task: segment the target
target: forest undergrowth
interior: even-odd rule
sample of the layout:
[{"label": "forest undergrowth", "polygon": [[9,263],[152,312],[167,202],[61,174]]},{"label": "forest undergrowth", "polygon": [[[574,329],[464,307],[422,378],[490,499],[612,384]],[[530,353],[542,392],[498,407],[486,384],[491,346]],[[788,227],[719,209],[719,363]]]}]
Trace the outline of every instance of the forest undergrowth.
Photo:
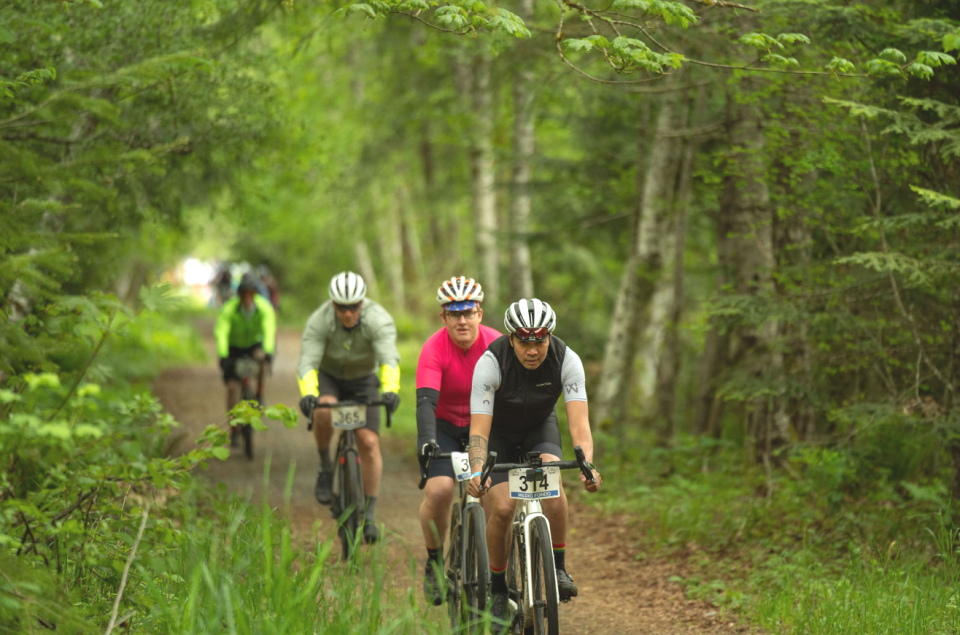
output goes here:
[{"label": "forest undergrowth", "polygon": [[[943,450],[919,422],[904,416],[893,416],[871,427],[857,447],[798,446],[780,460],[785,469],[767,471],[753,460],[752,449],[737,443],[683,435],[671,449],[657,448],[655,435],[636,435],[635,443],[617,442],[603,456],[604,471],[617,477],[605,479],[606,496],[586,500],[607,512],[631,514],[640,529],[642,555],[684,559],[692,573],[671,580],[684,587],[688,597],[707,601],[768,632],[798,634],[883,633],[956,633],[960,628],[960,534],[945,486],[918,467],[936,463],[921,460]],[[609,449],[614,439],[606,435],[604,442]]]},{"label": "forest undergrowth", "polygon": [[[145,311],[135,316],[109,297],[63,298],[40,311],[44,317],[24,326],[43,344],[49,372],[22,375],[14,390],[0,390],[0,449],[8,458],[0,479],[0,633],[100,633],[123,632],[172,633],[429,633],[436,626],[426,621],[414,594],[389,586],[385,549],[364,550],[348,564],[341,563],[334,541],[293,541],[287,513],[227,493],[194,476],[209,461],[227,458],[225,421],[209,426],[188,452],[173,454],[178,425],[160,406],[145,384],[165,367],[205,360],[202,340],[191,324],[199,314],[188,310],[171,310],[162,292],[145,292],[141,298],[148,307],[167,305],[167,313]],[[283,406],[274,406],[265,414],[289,425],[297,415]],[[259,422],[259,413],[250,407],[238,409],[237,414]]]}]

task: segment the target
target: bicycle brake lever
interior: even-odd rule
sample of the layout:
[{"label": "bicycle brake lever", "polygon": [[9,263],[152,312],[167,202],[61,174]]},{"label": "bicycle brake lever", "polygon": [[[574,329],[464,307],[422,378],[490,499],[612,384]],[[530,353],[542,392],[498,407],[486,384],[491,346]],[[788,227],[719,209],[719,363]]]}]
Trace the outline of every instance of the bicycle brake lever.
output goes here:
[{"label": "bicycle brake lever", "polygon": [[485,484],[497,460],[497,452],[489,452],[488,455],[487,460],[481,472],[480,479],[480,490],[481,492],[485,491]]},{"label": "bicycle brake lever", "polygon": [[589,483],[593,484],[597,483],[585,458],[585,454],[583,451],[581,446],[575,446],[575,454],[577,462],[581,472]]}]

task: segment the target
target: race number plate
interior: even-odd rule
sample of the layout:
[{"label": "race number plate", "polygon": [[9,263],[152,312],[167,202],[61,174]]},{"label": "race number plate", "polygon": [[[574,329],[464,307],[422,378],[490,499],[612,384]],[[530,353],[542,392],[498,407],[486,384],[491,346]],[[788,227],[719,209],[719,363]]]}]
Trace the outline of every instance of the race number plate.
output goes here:
[{"label": "race number plate", "polygon": [[518,499],[539,499],[559,497],[560,471],[559,467],[543,467],[540,479],[527,479],[527,469],[514,469],[509,472],[510,498]]},{"label": "race number plate", "polygon": [[471,474],[469,464],[469,457],[468,453],[463,453],[455,452],[451,454],[451,461],[455,477],[457,481],[461,481],[470,480]]},{"label": "race number plate", "polygon": [[334,427],[343,430],[354,430],[365,426],[367,405],[349,405],[347,406],[340,406],[332,409],[332,419]]}]

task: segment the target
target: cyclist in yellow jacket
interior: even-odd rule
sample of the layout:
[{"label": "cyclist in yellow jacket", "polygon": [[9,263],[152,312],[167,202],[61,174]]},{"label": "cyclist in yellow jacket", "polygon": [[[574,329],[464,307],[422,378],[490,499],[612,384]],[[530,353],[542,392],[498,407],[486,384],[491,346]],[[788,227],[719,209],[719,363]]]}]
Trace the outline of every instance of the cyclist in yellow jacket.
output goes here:
[{"label": "cyclist in yellow jacket", "polygon": [[[269,364],[272,360],[276,342],[276,314],[270,302],[256,293],[256,284],[252,277],[247,274],[242,278],[238,288],[238,295],[224,303],[216,322],[214,331],[220,366],[227,389],[227,410],[231,410],[240,400],[242,388],[241,380],[236,371],[236,360],[245,357],[251,357],[257,361]],[[262,402],[262,395],[258,392],[257,399]]]}]

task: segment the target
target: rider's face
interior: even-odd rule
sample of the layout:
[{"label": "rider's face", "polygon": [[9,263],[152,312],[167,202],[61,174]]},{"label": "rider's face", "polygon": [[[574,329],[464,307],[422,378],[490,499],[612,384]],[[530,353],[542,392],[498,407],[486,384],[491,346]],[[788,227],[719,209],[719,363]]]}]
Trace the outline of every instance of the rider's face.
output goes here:
[{"label": "rider's face", "polygon": [[254,306],[254,291],[249,291],[247,292],[243,292],[239,294],[240,299],[240,303],[243,308],[249,310]]},{"label": "rider's face", "polygon": [[476,307],[465,311],[441,311],[441,317],[450,338],[457,346],[465,350],[469,349],[478,340],[479,326],[482,320],[482,309]]},{"label": "rider's face", "polygon": [[335,312],[337,318],[346,330],[354,327],[359,323],[362,306],[362,301],[351,305],[341,305],[334,303]]},{"label": "rider's face", "polygon": [[548,351],[551,336],[549,334],[543,341],[527,341],[511,336],[510,340],[517,358],[526,369],[533,370],[539,367],[545,359]]}]

